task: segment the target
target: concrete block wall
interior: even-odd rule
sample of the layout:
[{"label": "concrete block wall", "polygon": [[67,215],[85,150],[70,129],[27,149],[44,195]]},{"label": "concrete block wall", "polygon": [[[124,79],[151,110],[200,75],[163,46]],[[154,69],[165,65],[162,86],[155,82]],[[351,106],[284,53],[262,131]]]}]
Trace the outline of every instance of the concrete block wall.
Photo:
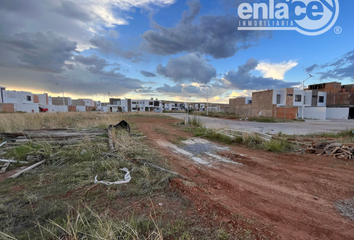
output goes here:
[{"label": "concrete block wall", "polygon": [[[61,97],[52,97],[52,104],[55,105],[62,106],[63,104],[63,98]],[[71,99],[67,97],[64,97],[64,102],[66,106],[71,105],[72,105]]]},{"label": "concrete block wall", "polygon": [[328,93],[327,96],[327,106],[343,106],[354,105],[354,93],[344,92],[340,92],[342,93]]},{"label": "concrete block wall", "polygon": [[35,103],[39,103],[39,96],[37,95],[33,95],[33,102]]},{"label": "concrete block wall", "polygon": [[286,119],[290,119],[292,120],[297,119],[298,109],[298,107],[276,107],[274,113],[273,117],[278,118]]},{"label": "concrete block wall", "polygon": [[86,111],[92,111],[97,109],[97,107],[87,106],[86,107]]},{"label": "concrete block wall", "polygon": [[286,106],[293,106],[294,93],[294,89],[292,88],[287,88],[286,91]]},{"label": "concrete block wall", "polygon": [[76,106],[68,106],[68,111],[71,112],[76,112]]},{"label": "concrete block wall", "polygon": [[7,112],[12,112],[16,111],[14,109],[14,103],[4,103],[0,104],[0,111]]},{"label": "concrete block wall", "polygon": [[327,83],[325,84],[325,88],[320,90],[320,91],[330,93],[340,93],[341,91],[341,83],[336,83],[336,82],[334,83]]},{"label": "concrete block wall", "polygon": [[273,90],[266,90],[268,91],[256,92],[252,93],[252,116],[259,116],[261,112],[261,116],[270,117],[274,116],[273,115],[273,103],[272,105],[273,99]]},{"label": "concrete block wall", "polygon": [[240,116],[244,117],[248,117],[252,115],[252,104],[245,104],[246,100],[248,100],[244,97],[239,98],[231,99],[229,101],[229,113],[233,113]]}]

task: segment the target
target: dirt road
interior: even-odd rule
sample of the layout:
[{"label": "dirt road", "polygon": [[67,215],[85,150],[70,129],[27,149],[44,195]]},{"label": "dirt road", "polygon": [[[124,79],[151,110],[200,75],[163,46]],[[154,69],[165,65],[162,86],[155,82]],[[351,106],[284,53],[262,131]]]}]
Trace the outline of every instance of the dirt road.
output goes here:
[{"label": "dirt road", "polygon": [[211,165],[199,164],[183,154],[176,154],[174,150],[157,142],[173,142],[181,138],[191,138],[190,134],[185,132],[179,127],[172,126],[174,120],[161,118],[147,117],[140,117],[134,120],[139,130],[147,135],[147,141],[161,152],[168,159],[172,169],[190,178],[192,182],[187,182],[180,180],[174,180],[171,184],[190,198],[198,208],[202,217],[212,219],[218,222],[227,224],[232,232],[240,228],[247,229],[259,239],[349,239],[354,239],[354,222],[346,220],[336,211],[335,202],[339,200],[348,199],[354,197],[354,161],[348,162],[337,159],[313,155],[299,155],[275,154],[260,150],[255,150],[239,145],[229,145],[230,150],[217,153],[220,155],[233,161],[244,164],[241,166],[225,162],[215,162]]}]

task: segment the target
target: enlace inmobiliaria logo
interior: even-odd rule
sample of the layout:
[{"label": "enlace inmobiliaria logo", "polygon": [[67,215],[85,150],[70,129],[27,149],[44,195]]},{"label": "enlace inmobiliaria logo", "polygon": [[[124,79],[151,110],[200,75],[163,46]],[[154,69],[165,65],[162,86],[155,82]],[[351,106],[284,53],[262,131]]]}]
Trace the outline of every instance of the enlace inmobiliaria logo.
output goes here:
[{"label": "enlace inmobiliaria logo", "polygon": [[238,30],[294,30],[305,35],[312,36],[323,34],[333,27],[339,15],[339,4],[338,0],[279,0],[275,2],[275,0],[266,0],[265,2],[259,3],[255,3],[252,5],[249,3],[243,3],[238,6],[238,14],[241,19],[239,22]]}]

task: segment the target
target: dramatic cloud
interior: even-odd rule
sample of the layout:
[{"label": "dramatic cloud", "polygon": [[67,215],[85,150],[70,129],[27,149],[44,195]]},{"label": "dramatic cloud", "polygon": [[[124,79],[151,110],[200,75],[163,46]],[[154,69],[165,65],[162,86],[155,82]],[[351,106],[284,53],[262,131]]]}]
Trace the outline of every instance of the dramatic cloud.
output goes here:
[{"label": "dramatic cloud", "polygon": [[109,40],[108,40],[101,36],[95,35],[94,37],[89,40],[92,45],[97,48],[103,52],[108,54],[113,53],[124,58],[132,60],[134,62],[138,62],[142,59],[140,59],[141,53],[139,52],[129,50],[127,51],[123,50],[118,44]]},{"label": "dramatic cloud", "polygon": [[90,21],[94,19],[92,12],[87,12],[81,7],[70,1],[63,1],[59,6],[54,9],[54,11],[66,17],[82,21],[83,22],[85,22]]},{"label": "dramatic cloud", "polygon": [[146,71],[140,71],[140,73],[146,77],[155,77],[158,76],[154,73]]},{"label": "dramatic cloud", "polygon": [[298,65],[298,63],[290,61],[288,62],[283,62],[278,64],[274,63],[261,62],[257,65],[256,70],[260,71],[266,78],[271,78],[283,80],[284,78],[285,73],[294,67]]},{"label": "dramatic cloud", "polygon": [[207,98],[212,99],[216,98],[220,96],[229,90],[229,89],[224,86],[217,83],[206,85],[202,85],[197,83],[193,83],[191,84],[178,84],[174,86],[171,86],[165,83],[163,87],[156,88],[156,92],[163,93],[164,95],[176,98],[177,97],[186,99],[187,98],[196,98],[206,102]]},{"label": "dramatic cloud", "polygon": [[256,59],[250,58],[245,64],[238,67],[238,71],[232,70],[225,74],[222,80],[223,80],[225,85],[229,85],[239,90],[253,90],[274,89],[278,89],[290,87],[302,84],[299,82],[286,82],[282,80],[271,78],[263,77],[259,77],[255,76],[250,73],[251,71],[255,70],[259,63]]},{"label": "dramatic cloud", "polygon": [[263,31],[237,31],[239,18],[233,15],[227,16],[201,16],[199,19],[199,24],[194,25],[193,22],[200,11],[201,5],[198,0],[193,0],[187,3],[190,9],[182,14],[182,18],[175,28],[166,28],[153,21],[152,24],[155,30],[149,30],[140,36],[146,41],[142,43],[142,48],[153,54],[164,55],[170,55],[185,52],[198,52],[210,55],[215,59],[226,58],[236,55],[237,50],[251,48],[251,43],[256,42],[262,37],[269,37],[271,32]]},{"label": "dramatic cloud", "polygon": [[[346,80],[344,79],[354,80],[354,51],[351,51],[346,54],[339,59],[333,62],[331,62],[321,65],[317,65],[312,70],[316,69],[320,72],[315,72],[317,73],[315,74],[320,76],[320,80],[330,79],[337,80]],[[306,69],[311,69],[314,65]]]},{"label": "dramatic cloud", "polygon": [[2,57],[0,61],[0,65],[15,68],[25,68],[36,71],[45,72],[59,73],[64,71],[63,67],[66,66],[72,69],[72,65],[65,63],[72,60],[74,50],[76,52],[76,42],[69,41],[67,38],[59,37],[50,32],[44,33],[40,32],[32,33],[23,32],[16,34],[13,37],[0,35],[0,53]]},{"label": "dramatic cloud", "polygon": [[175,58],[170,58],[166,66],[158,65],[156,69],[156,72],[164,77],[172,79],[175,82],[182,83],[186,81],[201,83],[208,83],[212,79],[216,77],[216,69],[211,65],[207,63],[209,62],[199,54],[193,53],[186,55]]},{"label": "dramatic cloud", "polygon": [[78,62],[85,64],[85,65],[94,66],[98,69],[102,69],[110,64],[105,60],[106,59],[101,58],[94,54],[88,57],[87,57],[80,55],[75,56],[75,60]]},{"label": "dramatic cloud", "polygon": [[165,84],[163,85],[165,86],[157,88],[156,91],[163,93],[182,93],[183,91],[183,86],[181,84],[175,85],[177,86],[172,86]]}]

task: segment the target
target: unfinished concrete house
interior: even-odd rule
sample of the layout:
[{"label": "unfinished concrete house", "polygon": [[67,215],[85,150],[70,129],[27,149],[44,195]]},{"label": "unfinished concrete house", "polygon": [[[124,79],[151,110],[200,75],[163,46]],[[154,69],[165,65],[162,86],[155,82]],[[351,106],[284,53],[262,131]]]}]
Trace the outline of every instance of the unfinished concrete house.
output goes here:
[{"label": "unfinished concrete house", "polygon": [[[60,96],[56,97],[51,97],[52,101],[52,105],[58,105],[63,106],[63,97],[59,97]],[[72,99],[69,97],[64,97],[64,102],[65,106],[71,106],[72,104]]]},{"label": "unfinished concrete house", "polygon": [[229,102],[230,107],[229,112],[242,116],[251,116],[255,117],[259,116],[280,118],[287,119],[294,119],[301,118],[304,114],[304,118],[315,119],[339,118],[342,119],[344,115],[338,115],[331,109],[327,110],[326,106],[327,96],[327,92],[320,92],[312,90],[300,90],[292,88],[285,88],[283,89],[271,90],[256,92],[252,93],[252,97],[242,97],[234,99],[230,99]]},{"label": "unfinished concrete house", "polygon": [[330,83],[325,83],[310,85],[308,86],[308,90],[312,90],[314,92],[318,93],[319,95],[323,93],[327,93],[327,98],[326,100],[327,112],[329,109],[328,118],[332,118],[340,116],[340,117],[345,118],[347,115],[349,119],[354,119],[354,84],[343,85],[339,82],[328,82]]}]

